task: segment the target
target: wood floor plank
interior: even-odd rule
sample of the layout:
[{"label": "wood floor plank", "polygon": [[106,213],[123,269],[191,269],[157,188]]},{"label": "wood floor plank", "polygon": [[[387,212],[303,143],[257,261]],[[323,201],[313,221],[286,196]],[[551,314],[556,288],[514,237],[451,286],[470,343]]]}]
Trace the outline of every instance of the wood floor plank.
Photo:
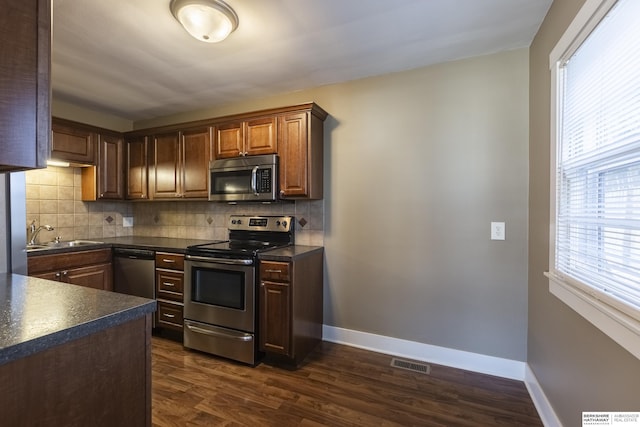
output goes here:
[{"label": "wood floor plank", "polygon": [[154,427],[194,426],[414,426],[543,426],[523,383],[516,381],[431,364],[431,371],[428,375],[390,367],[390,356],[345,346],[324,342],[311,354],[300,369],[289,370],[263,364],[253,368],[195,351],[186,350],[178,343],[158,337],[152,337],[152,414]]}]

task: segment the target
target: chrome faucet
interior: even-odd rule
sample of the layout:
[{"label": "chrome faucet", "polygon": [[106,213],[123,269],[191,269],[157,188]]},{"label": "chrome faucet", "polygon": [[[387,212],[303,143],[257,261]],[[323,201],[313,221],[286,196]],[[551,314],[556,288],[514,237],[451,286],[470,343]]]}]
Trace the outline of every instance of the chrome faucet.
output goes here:
[{"label": "chrome faucet", "polygon": [[34,245],[36,244],[36,240],[39,233],[42,229],[46,229],[48,231],[53,231],[54,229],[55,228],[49,225],[44,225],[37,227],[36,228],[35,222],[37,221],[33,220],[29,227],[30,233],[30,241],[29,239],[28,245]]}]

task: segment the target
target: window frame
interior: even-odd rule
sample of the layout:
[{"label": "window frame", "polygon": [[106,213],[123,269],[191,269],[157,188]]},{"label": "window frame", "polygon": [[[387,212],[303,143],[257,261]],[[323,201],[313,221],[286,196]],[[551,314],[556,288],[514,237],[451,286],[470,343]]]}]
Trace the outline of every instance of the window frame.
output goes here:
[{"label": "window frame", "polygon": [[544,273],[549,278],[549,291],[554,295],[640,360],[640,310],[636,310],[618,301],[598,289],[584,284],[555,272],[556,236],[557,147],[560,140],[559,115],[561,108],[561,92],[560,67],[581,45],[618,0],[587,0],[549,55],[549,63],[551,75],[550,148],[550,208],[549,243],[549,271]]}]

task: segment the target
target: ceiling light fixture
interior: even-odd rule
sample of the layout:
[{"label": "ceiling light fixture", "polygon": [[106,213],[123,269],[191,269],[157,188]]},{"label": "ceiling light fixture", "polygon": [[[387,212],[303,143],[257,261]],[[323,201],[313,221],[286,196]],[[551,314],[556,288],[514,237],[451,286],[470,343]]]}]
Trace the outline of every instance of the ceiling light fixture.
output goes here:
[{"label": "ceiling light fixture", "polygon": [[219,42],[223,40],[238,27],[238,18],[234,10],[221,0],[172,0],[170,4],[170,9],[175,18],[179,21],[188,33],[195,38],[201,41],[211,43]]}]

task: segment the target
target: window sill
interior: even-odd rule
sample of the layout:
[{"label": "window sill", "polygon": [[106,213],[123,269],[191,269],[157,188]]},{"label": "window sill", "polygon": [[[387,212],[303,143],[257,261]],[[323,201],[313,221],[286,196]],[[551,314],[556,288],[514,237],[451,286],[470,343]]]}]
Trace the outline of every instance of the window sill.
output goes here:
[{"label": "window sill", "polygon": [[608,304],[564,281],[560,278],[548,272],[544,272],[549,279],[549,288],[550,292],[599,329],[640,360],[640,322]]}]

